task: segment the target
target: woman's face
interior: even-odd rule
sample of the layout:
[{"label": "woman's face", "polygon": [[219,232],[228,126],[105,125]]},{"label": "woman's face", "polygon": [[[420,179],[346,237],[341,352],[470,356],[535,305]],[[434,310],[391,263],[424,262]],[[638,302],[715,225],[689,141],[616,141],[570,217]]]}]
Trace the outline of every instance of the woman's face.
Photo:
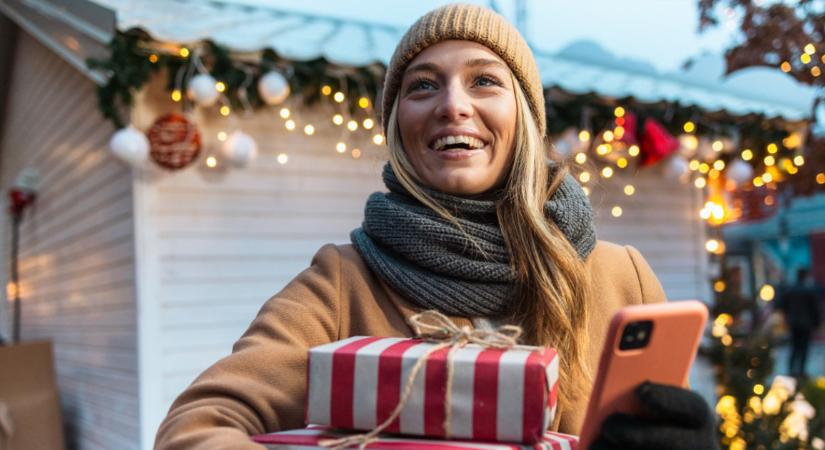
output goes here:
[{"label": "woman's face", "polygon": [[456,195],[473,195],[482,193],[503,184],[510,166],[516,128],[517,107],[510,69],[502,59],[483,45],[467,41],[445,41],[425,49],[411,61],[403,76],[397,115],[397,119],[404,150],[420,179],[427,185],[440,191]]}]

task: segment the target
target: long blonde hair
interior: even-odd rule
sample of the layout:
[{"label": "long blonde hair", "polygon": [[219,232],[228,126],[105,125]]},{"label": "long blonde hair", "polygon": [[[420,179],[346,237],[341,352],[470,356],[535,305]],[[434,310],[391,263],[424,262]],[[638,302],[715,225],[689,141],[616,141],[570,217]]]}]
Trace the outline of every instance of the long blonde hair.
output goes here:
[{"label": "long blonde hair", "polygon": [[[496,205],[499,222],[511,259],[511,265],[516,277],[514,306],[511,319],[525,330],[525,342],[529,344],[556,347],[560,357],[560,378],[559,401],[562,406],[587,393],[592,382],[588,363],[587,306],[590,295],[590,277],[585,265],[574,248],[552,220],[545,218],[544,205],[561,183],[567,171],[559,165],[551,174],[546,162],[544,143],[529,108],[526,97],[519,83],[513,78],[517,110],[516,131],[513,158],[502,198]],[[387,139],[389,150],[389,162],[399,181],[411,195],[463,230],[454,216],[420,188],[420,181],[411,163],[404,152],[397,121],[398,98],[396,97],[388,120]],[[471,236],[465,233],[470,242],[479,247]]]}]

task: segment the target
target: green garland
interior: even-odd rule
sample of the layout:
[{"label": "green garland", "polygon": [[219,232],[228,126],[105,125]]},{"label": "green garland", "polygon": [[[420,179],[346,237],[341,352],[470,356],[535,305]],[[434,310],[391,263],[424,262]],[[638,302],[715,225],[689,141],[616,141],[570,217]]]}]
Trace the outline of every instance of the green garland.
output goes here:
[{"label": "green garland", "polygon": [[[621,106],[641,117],[653,117],[672,134],[678,136],[685,122],[692,121],[696,127],[693,134],[713,139],[738,135],[742,137],[738,146],[753,150],[752,165],[759,170],[769,143],[776,143],[780,150],[774,157],[792,156],[795,150],[783,148],[782,141],[788,134],[785,121],[754,114],[738,117],[721,112],[709,113],[697,107],[672,103],[643,104],[632,98],[611,99],[593,94],[573,95],[556,88],[547,89],[548,129],[551,135],[557,135],[569,128],[587,126],[594,133],[614,127],[614,107]],[[245,102],[253,108],[267,106],[260,97],[257,88],[258,79],[270,70],[278,70],[285,74],[290,86],[292,96],[297,96],[304,105],[311,106],[323,98],[321,87],[330,85],[332,92],[343,91],[348,93],[345,106],[351,114],[369,114],[370,110],[359,108],[358,99],[363,96],[370,98],[370,108],[378,103],[385,68],[378,64],[355,68],[338,66],[320,58],[304,61],[286,60],[270,49],[262,51],[258,62],[252,62],[235,56],[226,48],[209,41],[197,45],[201,61],[213,77],[226,85],[225,95],[232,109],[242,109]],[[186,92],[188,76],[180,76],[182,71],[191,75],[192,54],[186,56],[152,51],[157,45],[144,31],[134,30],[117,34],[108,46],[111,52],[107,59],[90,59],[87,63],[90,68],[103,70],[111,74],[107,83],[97,90],[101,113],[119,128],[125,125],[120,113],[133,105],[133,93],[145,85],[153,73],[163,70],[168,75],[167,89],[170,93],[175,89]],[[722,153],[717,157],[727,162],[739,155]],[[184,109],[189,106],[186,96],[182,94]],[[582,117],[588,117],[588,124],[581,124]]]},{"label": "green garland", "polygon": [[[272,70],[291,72],[291,76],[286,76],[293,96],[299,96],[304,104],[308,106],[318,102],[322,97],[321,90],[322,86],[330,86],[333,92],[342,91],[348,92],[345,105],[351,114],[365,110],[357,104],[362,95],[370,99],[370,107],[376,104],[384,74],[384,68],[378,64],[355,68],[337,66],[321,58],[304,61],[293,61],[280,58],[275,51],[267,49],[262,52],[259,65],[247,63],[232,57],[230,50],[211,41],[201,43],[201,61],[208,69],[211,76],[227,85],[225,95],[232,109],[241,109],[244,105],[243,96],[250,106],[255,109],[267,106],[258,93],[257,84],[261,76]],[[126,124],[120,113],[133,105],[133,93],[148,83],[152,74],[163,69],[167,76],[167,90],[171,92],[176,89],[186,93],[189,76],[178,77],[180,70],[188,71],[193,55],[184,56],[150,51],[152,39],[140,30],[118,33],[108,45],[111,55],[106,59],[87,59],[89,69],[102,70],[110,75],[108,82],[98,88],[98,102],[102,115],[120,129]],[[189,107],[185,94],[182,98],[185,107]]]}]

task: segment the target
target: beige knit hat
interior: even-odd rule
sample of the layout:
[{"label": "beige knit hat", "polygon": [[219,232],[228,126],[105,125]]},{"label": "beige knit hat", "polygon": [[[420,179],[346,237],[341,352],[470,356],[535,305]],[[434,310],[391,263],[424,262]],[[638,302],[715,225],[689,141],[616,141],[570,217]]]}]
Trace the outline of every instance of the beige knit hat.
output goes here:
[{"label": "beige knit hat", "polygon": [[489,9],[481,6],[468,4],[450,4],[431,11],[423,16],[411,26],[399,43],[391,59],[386,75],[382,103],[382,122],[386,134],[391,109],[399,90],[404,72],[409,63],[421,52],[430,46],[446,40],[463,40],[472,41],[484,45],[494,52],[507,63],[526,94],[531,111],[542,137],[546,131],[544,94],[539,72],[533,55],[528,45],[516,28],[500,15]]}]

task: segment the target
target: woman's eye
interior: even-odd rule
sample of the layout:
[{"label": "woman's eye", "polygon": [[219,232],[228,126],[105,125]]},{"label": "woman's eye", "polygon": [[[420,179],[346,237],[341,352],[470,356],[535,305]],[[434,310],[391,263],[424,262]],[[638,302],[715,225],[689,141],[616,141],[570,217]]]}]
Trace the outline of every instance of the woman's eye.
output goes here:
[{"label": "woman's eye", "polygon": [[408,87],[408,92],[419,90],[426,90],[435,89],[435,84],[428,80],[422,79],[421,80],[417,80],[410,84],[409,89]]},{"label": "woman's eye", "polygon": [[491,77],[482,75],[476,79],[476,84],[483,87],[493,86],[497,86],[501,84],[495,79]]}]

